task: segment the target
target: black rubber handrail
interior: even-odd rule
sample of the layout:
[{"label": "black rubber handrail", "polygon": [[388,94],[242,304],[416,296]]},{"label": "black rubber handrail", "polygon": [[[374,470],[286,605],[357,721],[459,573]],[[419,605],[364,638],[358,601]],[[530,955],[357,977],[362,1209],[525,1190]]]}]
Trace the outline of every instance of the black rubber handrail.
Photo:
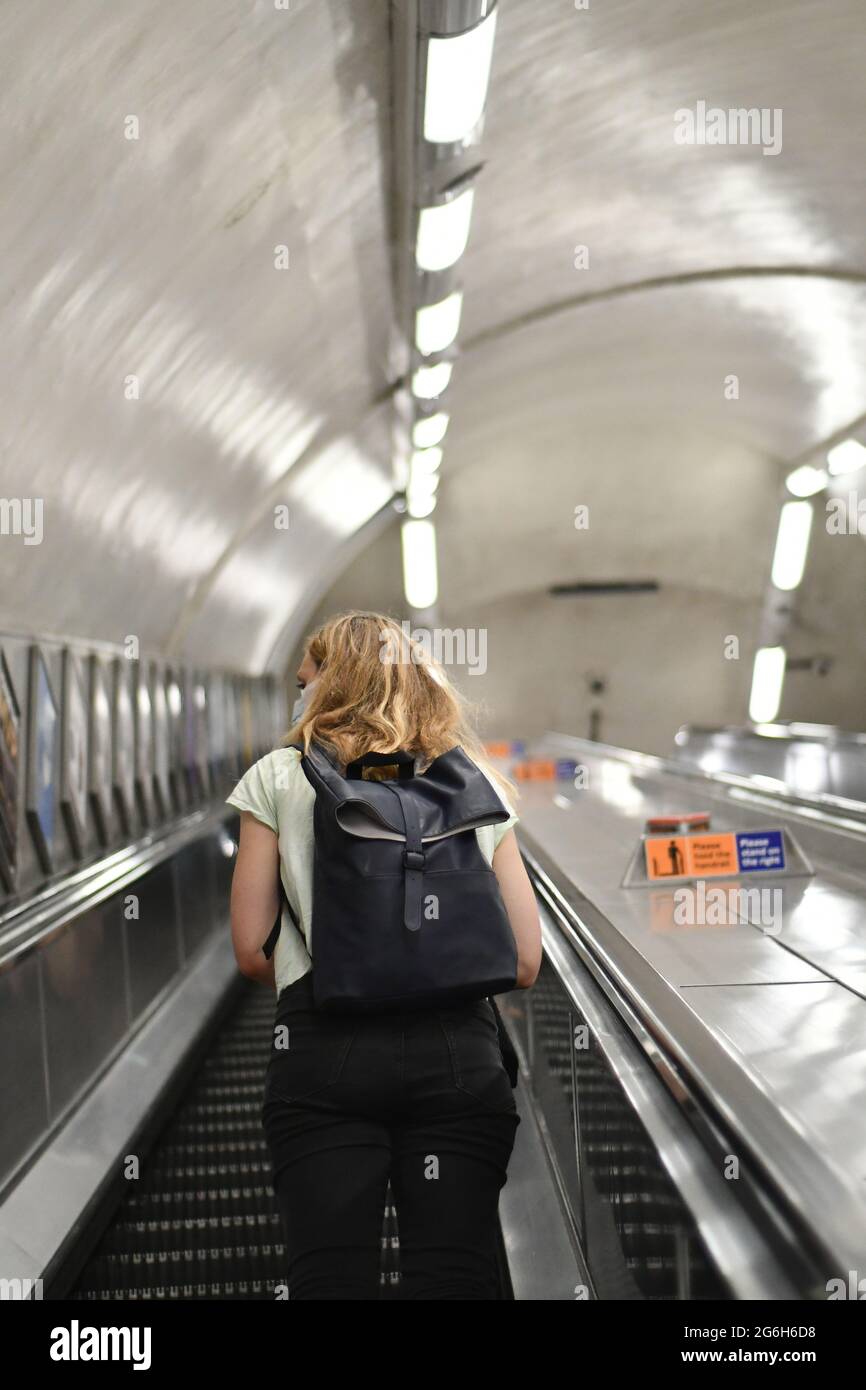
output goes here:
[{"label": "black rubber handrail", "polygon": [[50,932],[85,913],[173,857],[189,844],[212,835],[236,814],[221,802],[211,807],[203,808],[107,856],[102,857],[50,884],[23,900],[10,904],[0,916],[0,969],[32,949]]}]

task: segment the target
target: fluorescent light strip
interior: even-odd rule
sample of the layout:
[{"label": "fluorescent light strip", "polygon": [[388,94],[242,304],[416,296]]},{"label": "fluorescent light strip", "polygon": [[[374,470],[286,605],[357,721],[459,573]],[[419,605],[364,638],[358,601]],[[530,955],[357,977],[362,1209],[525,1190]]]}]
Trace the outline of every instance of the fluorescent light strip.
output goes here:
[{"label": "fluorescent light strip", "polygon": [[758,724],[768,724],[775,720],[780,706],[785,673],[786,653],[782,646],[760,648],[755,655],[749,710],[749,717],[752,722]]},{"label": "fluorescent light strip", "polygon": [[428,42],[423,128],[424,138],[431,143],[451,144],[464,141],[471,135],[483,115],[488,87],[497,15],[495,7],[488,17],[466,33],[446,38],[431,37]]},{"label": "fluorescent light strip", "polygon": [[413,394],[420,399],[433,399],[439,396],[448,386],[451,378],[453,364],[449,362],[442,362],[433,366],[420,368],[415,371],[412,378],[412,386]]},{"label": "fluorescent light strip", "polygon": [[[809,543],[813,512],[812,505],[806,501],[792,501],[783,504],[780,516],[771,574],[772,581],[776,588],[785,591],[793,590],[800,584],[804,572]],[[769,722],[768,718],[760,722]]]},{"label": "fluorescent light strip", "polygon": [[449,422],[449,415],[443,411],[429,416],[419,418],[414,425],[412,435],[413,444],[416,449],[423,450],[439,445],[446,434]]},{"label": "fluorescent light strip", "polygon": [[786,487],[795,497],[806,498],[812,496],[826,487],[829,481],[829,476],[827,472],[809,465],[804,465],[790,472],[786,480]]},{"label": "fluorescent light strip", "polygon": [[426,356],[443,351],[453,343],[458,333],[462,308],[463,291],[455,291],[444,299],[436,303],[419,308],[416,312],[416,346],[421,353]]},{"label": "fluorescent light strip", "polygon": [[442,462],[443,452],[441,448],[434,447],[427,449],[416,450],[411,456],[411,469],[413,475],[430,475],[436,473]]},{"label": "fluorescent light strip", "polygon": [[866,465],[866,448],[856,440],[847,439],[828,451],[827,458],[829,472],[834,475],[840,475],[853,472],[858,470]]},{"label": "fluorescent light strip", "polygon": [[416,263],[421,270],[433,272],[441,271],[454,265],[464,253],[468,242],[474,195],[474,190],[469,188],[451,201],[443,204],[422,209],[419,216],[416,246]]},{"label": "fluorescent light strip", "polygon": [[416,473],[409,478],[408,496],[425,497],[432,496],[438,489],[440,478],[439,473],[422,474]]},{"label": "fluorescent light strip", "polygon": [[425,518],[432,514],[436,506],[436,499],[435,495],[415,496],[408,496],[407,503],[407,507],[408,515],[413,518]]},{"label": "fluorescent light strip", "polygon": [[401,530],[404,590],[408,606],[418,609],[429,609],[438,598],[438,584],[435,527],[432,522],[424,520],[411,520],[403,523]]}]

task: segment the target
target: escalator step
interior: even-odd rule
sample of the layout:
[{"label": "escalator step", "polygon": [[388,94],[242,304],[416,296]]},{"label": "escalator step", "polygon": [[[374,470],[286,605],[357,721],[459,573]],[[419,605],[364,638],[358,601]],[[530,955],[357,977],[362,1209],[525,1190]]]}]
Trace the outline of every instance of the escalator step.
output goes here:
[{"label": "escalator step", "polygon": [[[273,1002],[251,985],[231,1018],[227,1021],[144,1165],[142,1176],[131,1188],[80,1275],[71,1297],[82,1300],[274,1300],[286,1279],[286,1257],[278,1212],[270,1180],[270,1161],[261,1123],[263,1088],[273,1025]],[[383,1215],[381,1246],[381,1297],[394,1297],[399,1291],[399,1242],[396,1215],[389,1190]]]}]

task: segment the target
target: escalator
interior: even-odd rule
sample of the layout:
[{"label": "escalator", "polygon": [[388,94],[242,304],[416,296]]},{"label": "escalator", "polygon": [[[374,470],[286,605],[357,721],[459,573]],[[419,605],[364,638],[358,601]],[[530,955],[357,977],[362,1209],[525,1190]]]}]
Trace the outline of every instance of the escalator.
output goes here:
[{"label": "escalator", "polygon": [[[842,1220],[836,1209],[848,1188],[815,1142],[799,1149],[810,1182],[795,1184],[784,1172],[793,1141],[786,1113],[822,1101],[815,1085],[781,1096],[756,1085],[745,1049],[735,1054],[701,1016],[714,998],[770,1001],[811,992],[854,1030],[862,1019],[862,998],[842,956],[817,955],[824,938],[804,943],[807,922],[795,920],[779,956],[781,979],[755,985],[733,973],[747,961],[780,953],[782,946],[739,925],[720,933],[674,931],[655,909],[663,900],[619,887],[634,828],[620,823],[689,790],[654,759],[580,749],[583,759],[602,758],[594,799],[529,789],[520,840],[540,908],[544,962],[535,986],[500,998],[500,1011],[521,1062],[516,1096],[521,1122],[500,1204],[500,1230],[495,1251],[501,1299],[674,1301],[824,1297],[828,1274],[854,1268],[860,1217]],[[21,1162],[0,1201],[0,1276],[43,1275],[47,1297],[85,1301],[273,1301],[285,1295],[286,1258],[260,1119],[274,1008],[272,992],[238,980],[224,919],[235,839],[223,820],[199,818],[164,841],[145,845],[96,881],[86,903],[58,900],[50,919],[38,903],[27,923],[9,925],[9,961],[21,960],[19,992],[31,988],[32,1048],[16,1041],[19,1113],[46,1077],[54,1124]],[[864,832],[858,823],[816,824],[809,806],[796,823],[797,833],[825,866],[821,893],[834,892],[842,927],[864,900],[850,887]],[[380,1297],[400,1298],[398,1219],[388,1193],[381,1227]],[[732,798],[732,814],[744,818],[743,790],[707,779],[699,795]],[[832,1077],[854,1075],[857,1054],[841,1044]],[[683,958],[693,973],[676,989],[660,968]],[[777,1048],[754,1054],[762,1066],[793,1071]],[[126,889],[134,883],[141,918],[125,916]],[[761,1025],[761,1006],[725,1023]],[[839,978],[818,978],[805,948]],[[780,800],[772,814],[792,817],[800,807]],[[116,1000],[128,1002],[129,1027],[124,1034]],[[131,1155],[141,1155],[141,1173],[127,1171]],[[93,1034],[106,1034],[98,1057]],[[157,947],[167,960],[157,972]]]},{"label": "escalator", "polygon": [[[696,1177],[707,1160],[701,1145],[648,1072],[632,1039],[564,940],[562,927],[541,900],[545,956],[534,988],[500,997],[500,1009],[522,1063],[517,1103],[523,1120],[500,1206],[501,1228],[494,1253],[500,1298],[589,1299],[640,1301],[720,1300],[747,1293],[726,1283],[718,1250],[704,1240],[705,1221],[683,1176]],[[145,1152],[140,1173],[118,1202],[117,1184],[77,1239],[54,1295],[84,1301],[271,1301],[286,1296],[286,1257],[260,1114],[275,1006],[271,992],[245,982],[236,985],[186,1065],[185,1081],[174,1080],[175,1102],[166,1103],[147,1143],[130,1145],[130,1152]],[[398,1215],[388,1192],[381,1234],[380,1299],[400,1299]],[[735,1240],[739,1218],[717,1186],[704,1204]],[[762,1244],[750,1223],[741,1229],[737,1263],[756,1262]],[[540,1276],[533,1285],[526,1278],[526,1260],[538,1262]],[[680,1173],[668,1161],[673,1152],[680,1154]],[[759,1277],[768,1289],[773,1281],[764,1268]]]},{"label": "escalator", "polygon": [[699,1242],[688,1236],[692,1223],[680,1194],[658,1160],[648,1135],[620,1088],[599,1047],[584,1035],[584,1020],[579,1018],[548,957],[531,993],[532,1039],[534,1043],[534,1089],[542,1106],[552,1143],[565,1156],[576,1147],[581,1159],[580,1183],[575,1183],[571,1201],[585,1234],[585,1245],[594,1252],[595,1297],[629,1300],[685,1298],[696,1300],[727,1298],[727,1290]]},{"label": "escalator", "polygon": [[592,1251],[592,1291],[596,1298],[623,1300],[720,1300],[730,1295],[695,1233],[691,1216],[599,1046],[593,1042],[584,1016],[577,1010],[548,955],[526,1003],[511,995],[510,1013],[522,1015],[518,1028],[523,1053],[531,1065],[533,1092],[543,1116],[552,1152],[560,1155],[566,1205],[575,1221],[581,1246]]},{"label": "escalator", "polygon": [[[217,1027],[185,1091],[145,1159],[140,1178],[121,1201],[72,1286],[69,1297],[80,1300],[273,1300],[285,1295],[286,1258],[260,1116],[274,1007],[270,993],[248,983],[237,991],[237,1001]],[[500,1001],[527,1074],[531,1074],[530,1118],[541,1124],[561,1187],[563,1224],[573,1224],[576,1242],[593,1252],[588,1297],[618,1300],[724,1299],[729,1293],[696,1233],[694,1220],[597,1042],[576,1048],[575,1039],[588,1024],[565,987],[563,974],[548,953],[533,991],[513,993]],[[400,1296],[399,1243],[396,1213],[389,1192],[383,1214],[380,1298],[393,1299]],[[500,1273],[500,1298],[514,1297],[502,1243],[494,1254]]]},{"label": "escalator", "polygon": [[[272,993],[251,984],[242,987],[238,1002],[220,1026],[178,1106],[143,1163],[141,1176],[121,1203],[72,1288],[69,1298],[92,1301],[149,1299],[273,1301],[285,1287],[286,1259],[278,1212],[270,1180],[270,1162],[260,1118],[274,1010]],[[399,1290],[398,1242],[395,1213],[389,1192],[383,1218],[381,1274],[382,1296],[387,1298]]]}]

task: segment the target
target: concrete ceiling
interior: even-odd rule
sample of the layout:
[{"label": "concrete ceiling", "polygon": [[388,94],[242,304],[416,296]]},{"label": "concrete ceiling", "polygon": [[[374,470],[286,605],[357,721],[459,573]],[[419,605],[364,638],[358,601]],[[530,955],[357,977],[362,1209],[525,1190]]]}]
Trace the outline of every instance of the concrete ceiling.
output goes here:
[{"label": "concrete ceiling", "polygon": [[[320,597],[389,515],[391,427],[387,362],[393,311],[389,258],[391,180],[389,15],[385,0],[293,0],[289,10],[231,0],[115,7],[39,1],[1,7],[4,215],[0,333],[7,358],[2,495],[45,497],[45,542],[40,548],[0,543],[0,620],[7,625],[111,639],[135,631],[147,646],[205,664],[279,670]],[[473,605],[503,604],[569,579],[655,578],[678,592],[755,608],[766,583],[783,471],[866,413],[866,187],[860,175],[866,104],[859,0],[694,3],[630,0],[578,10],[566,0],[501,1],[475,218],[464,266],[465,303],[437,519],[444,604],[471,622]],[[704,99],[710,106],[781,108],[782,152],[768,158],[756,146],[684,147],[674,143],[674,112]],[[841,612],[862,593],[862,569],[838,548],[822,558],[821,583]],[[576,505],[590,506],[590,530],[574,531]],[[289,247],[290,269],[274,269],[274,246]],[[123,138],[127,115],[139,116],[140,139]],[[140,399],[123,398],[128,375],[140,377]],[[289,530],[274,527],[277,506],[289,506]],[[725,398],[725,378],[738,376],[739,399]],[[589,268],[574,267],[578,245],[589,250]]]}]

